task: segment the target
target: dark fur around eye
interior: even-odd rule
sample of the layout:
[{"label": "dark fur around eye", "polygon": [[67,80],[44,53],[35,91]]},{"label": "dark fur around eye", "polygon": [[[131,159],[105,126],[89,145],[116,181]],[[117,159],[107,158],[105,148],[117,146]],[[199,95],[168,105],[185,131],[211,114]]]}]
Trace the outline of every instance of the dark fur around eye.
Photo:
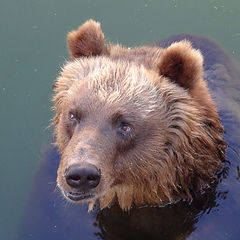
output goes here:
[{"label": "dark fur around eye", "polygon": [[116,128],[118,135],[120,135],[122,137],[131,137],[133,133],[133,127],[128,121],[124,119],[123,114],[120,112],[118,112],[112,115],[112,123],[115,128]]},{"label": "dark fur around eye", "polygon": [[81,117],[79,113],[77,111],[72,110],[70,111],[69,111],[68,115],[68,119],[72,122],[76,122],[74,121],[79,122],[81,118]]},{"label": "dark fur around eye", "polygon": [[117,125],[117,130],[118,134],[124,137],[131,137],[133,133],[133,127],[129,123],[124,121],[120,121]]},{"label": "dark fur around eye", "polygon": [[66,121],[65,126],[65,128],[69,137],[71,138],[73,134],[74,130],[78,123],[80,123],[80,114],[75,111],[72,110],[68,112]]},{"label": "dark fur around eye", "polygon": [[126,152],[131,149],[134,148],[135,144],[134,130],[132,125],[129,123],[124,121],[120,121],[117,125],[117,146],[118,151],[122,153]]}]

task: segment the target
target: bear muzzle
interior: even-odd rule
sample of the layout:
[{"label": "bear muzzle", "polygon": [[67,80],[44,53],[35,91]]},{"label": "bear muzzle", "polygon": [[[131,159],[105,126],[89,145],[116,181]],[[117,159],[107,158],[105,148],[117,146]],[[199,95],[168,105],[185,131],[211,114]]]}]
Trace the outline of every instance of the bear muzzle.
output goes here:
[{"label": "bear muzzle", "polygon": [[95,165],[91,164],[86,164],[82,166],[78,164],[72,164],[72,165],[68,167],[65,171],[65,179],[68,186],[71,187],[72,191],[65,192],[65,196],[70,199],[74,201],[78,201],[90,198],[92,197],[91,190],[92,190],[98,186],[101,178],[101,172]]}]

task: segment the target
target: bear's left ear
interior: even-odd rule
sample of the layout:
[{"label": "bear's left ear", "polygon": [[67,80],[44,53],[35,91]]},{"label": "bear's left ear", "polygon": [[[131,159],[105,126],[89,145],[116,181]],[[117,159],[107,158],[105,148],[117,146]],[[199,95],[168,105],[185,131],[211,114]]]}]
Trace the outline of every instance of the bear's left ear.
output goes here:
[{"label": "bear's left ear", "polygon": [[160,74],[168,78],[173,82],[177,84],[186,89],[191,90],[196,82],[197,81],[203,78],[203,59],[202,55],[199,50],[193,49],[189,41],[183,40],[184,41],[174,43],[164,50],[160,57],[160,61],[158,65]]},{"label": "bear's left ear", "polygon": [[73,31],[69,33],[68,34],[67,39],[67,43],[70,55],[73,58],[78,58],[84,56],[95,56],[107,53],[107,49],[105,44],[104,41],[104,35],[101,30],[100,23],[90,19],[80,26],[77,31]]}]

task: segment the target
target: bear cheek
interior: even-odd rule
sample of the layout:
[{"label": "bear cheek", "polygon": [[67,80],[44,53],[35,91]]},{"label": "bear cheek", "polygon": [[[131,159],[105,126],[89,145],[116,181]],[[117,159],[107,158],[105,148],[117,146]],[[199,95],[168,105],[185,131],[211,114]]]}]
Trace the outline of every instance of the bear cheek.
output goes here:
[{"label": "bear cheek", "polygon": [[64,120],[63,117],[61,117],[58,124],[57,125],[55,129],[56,139],[56,143],[58,148],[61,155],[65,152],[64,151],[68,144],[71,138],[70,137],[70,132],[69,128],[67,124]]}]

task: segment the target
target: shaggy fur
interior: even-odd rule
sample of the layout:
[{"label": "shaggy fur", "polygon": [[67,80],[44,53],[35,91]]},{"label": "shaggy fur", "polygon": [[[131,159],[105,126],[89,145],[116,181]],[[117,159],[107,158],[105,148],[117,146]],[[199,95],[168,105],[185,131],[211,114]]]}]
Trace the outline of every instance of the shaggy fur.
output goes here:
[{"label": "shaggy fur", "polygon": [[[133,49],[127,49],[119,45],[105,44],[103,34],[98,23],[90,19],[76,31],[69,33],[67,41],[72,61],[66,64],[55,84],[54,109],[56,113],[54,119],[56,142],[62,157],[58,171],[58,185],[63,193],[72,190],[66,183],[64,175],[65,169],[72,164],[78,164],[83,167],[87,162],[100,168],[102,174],[100,183],[95,189],[91,190],[90,209],[98,198],[102,209],[117,201],[123,210],[128,210],[133,205],[156,204],[160,205],[180,199],[191,199],[193,194],[201,192],[221,168],[225,153],[226,144],[222,138],[223,128],[220,121],[215,104],[212,100],[203,77],[203,59],[200,52],[192,48],[190,43],[186,41],[176,42],[164,50],[156,46],[150,47],[137,47]],[[123,137],[116,133],[118,121],[130,124],[132,131],[130,135]],[[71,123],[68,116],[74,111],[75,122]]]}]

